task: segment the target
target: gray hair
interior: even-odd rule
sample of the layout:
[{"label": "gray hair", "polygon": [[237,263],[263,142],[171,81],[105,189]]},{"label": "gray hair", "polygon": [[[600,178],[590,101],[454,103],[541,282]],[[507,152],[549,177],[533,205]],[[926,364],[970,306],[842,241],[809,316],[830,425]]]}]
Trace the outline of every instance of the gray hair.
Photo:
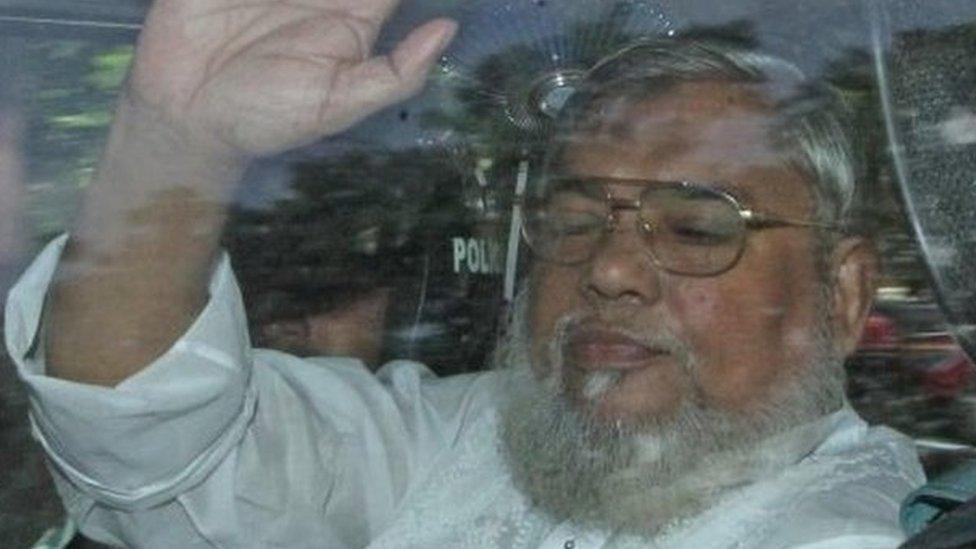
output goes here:
[{"label": "gray hair", "polygon": [[580,91],[568,103],[558,127],[557,135],[567,133],[584,119],[590,108],[606,100],[642,100],[661,94],[674,85],[687,81],[716,80],[769,85],[781,120],[781,131],[778,137],[787,153],[787,161],[810,177],[816,208],[815,215],[820,222],[837,224],[853,234],[867,232],[855,217],[858,183],[864,176],[864,160],[853,112],[839,92],[827,84],[808,80],[799,68],[785,60],[758,52],[742,43],[720,38],[680,37],[663,40],[648,40],[637,42],[600,61],[590,70]]}]

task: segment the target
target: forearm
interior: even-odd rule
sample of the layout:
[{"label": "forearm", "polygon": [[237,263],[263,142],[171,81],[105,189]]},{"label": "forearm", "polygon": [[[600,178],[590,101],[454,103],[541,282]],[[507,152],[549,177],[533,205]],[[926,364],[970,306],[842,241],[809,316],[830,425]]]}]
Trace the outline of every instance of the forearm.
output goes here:
[{"label": "forearm", "polygon": [[69,380],[112,386],[140,370],[168,349],[188,327],[207,299],[207,282],[223,223],[226,204],[245,166],[245,160],[229,153],[229,148],[175,130],[148,110],[123,101],[94,181],[88,192],[70,243],[49,296],[46,337],[48,374]]},{"label": "forearm", "polygon": [[249,158],[279,153],[339,133],[375,111],[415,93],[455,31],[453,22],[436,19],[414,30],[387,56],[371,56],[369,50],[381,24],[395,6],[396,1],[322,2],[322,10],[271,0],[171,0],[154,3],[139,43],[129,81],[129,91],[120,106],[106,151],[48,301],[46,342],[48,374],[77,381],[114,386],[159,356],[184,332],[206,299],[206,282],[223,222],[225,205]]}]

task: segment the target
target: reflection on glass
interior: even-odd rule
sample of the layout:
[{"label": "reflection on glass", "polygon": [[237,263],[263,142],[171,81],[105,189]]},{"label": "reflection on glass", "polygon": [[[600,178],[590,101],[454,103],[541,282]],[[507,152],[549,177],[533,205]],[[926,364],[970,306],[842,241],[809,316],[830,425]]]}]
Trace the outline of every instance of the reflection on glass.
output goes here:
[{"label": "reflection on glass", "polygon": [[[269,132],[255,131],[246,154],[256,160],[233,191],[213,191],[163,177],[182,168],[147,158],[129,173],[160,180],[163,187],[124,205],[128,241],[161,249],[180,239],[153,238],[167,207],[191,241],[220,240],[231,256],[254,344],[304,357],[355,356],[374,367],[394,357],[420,360],[442,375],[487,370],[495,360],[516,374],[488,410],[471,400],[471,422],[500,415],[499,432],[504,464],[476,461],[480,469],[512,480],[512,498],[491,502],[471,495],[493,493],[464,475],[460,456],[409,456],[390,445],[391,462],[436,466],[453,484],[421,483],[419,496],[447,498],[420,536],[395,517],[383,523],[389,543],[424,538],[413,546],[463,546],[468,533],[486,534],[498,547],[535,546],[550,538],[565,546],[636,543],[653,536],[712,535],[706,515],[715,493],[736,494],[740,485],[762,485],[776,468],[788,471],[821,444],[817,434],[768,439],[832,411],[842,400],[841,356],[848,350],[846,398],[868,422],[888,424],[913,437],[969,444],[975,442],[972,364],[951,339],[972,302],[965,262],[972,208],[962,200],[972,179],[972,100],[960,44],[972,43],[974,24],[966,18],[949,26],[886,7],[885,42],[872,52],[866,19],[843,19],[840,8],[766,7],[744,20],[745,4],[535,1],[466,3],[453,10],[464,27],[436,64],[426,93],[342,133],[269,143]],[[72,225],[77,203],[95,174],[114,100],[133,53],[128,45],[16,37],[25,59],[18,71],[24,88],[0,102],[0,197],[25,195],[11,212],[27,219],[31,251]],[[761,211],[813,223],[843,221],[847,233],[829,236],[798,227],[778,227],[736,241],[735,262],[702,245],[701,227],[669,218],[672,236],[702,265],[733,264],[728,273],[695,267],[695,281],[635,260],[642,220],[624,208],[613,230],[591,232],[584,266],[566,266],[565,248],[508,248],[523,219],[534,220],[516,186],[536,189],[550,169],[606,180],[616,204],[660,194],[623,184],[631,179],[731,183],[729,193]],[[874,307],[850,326],[829,323],[827,295],[855,295],[858,287],[813,271],[840,261],[823,250],[871,233],[881,258]],[[639,39],[694,62],[723,67],[705,80],[722,87],[696,86],[695,68],[671,60],[677,79],[627,80],[647,59],[591,69]],[[692,38],[746,52],[773,50],[817,78],[796,82],[794,69],[774,60],[763,78],[737,72],[711,50],[680,49]],[[247,479],[241,493],[293,520],[273,535],[298,544],[313,532],[279,490],[293,479],[261,484]],[[845,153],[811,148],[799,126],[863,144],[864,168],[838,169]],[[330,359],[288,360],[272,367],[295,367],[286,391],[307,391],[310,402],[331,390],[307,366],[334,368]],[[967,453],[926,442],[922,457],[929,472],[938,472]],[[213,103],[234,100],[235,115],[262,130],[259,100],[230,93]],[[276,424],[284,454],[298,462],[319,451],[288,439],[293,420]],[[0,225],[0,267],[22,261],[9,225]],[[818,116],[835,106],[821,103],[828,83],[851,111],[842,123]],[[919,253],[901,209],[905,199],[914,223],[933,230]],[[364,546],[368,529],[342,524],[337,545]],[[828,185],[808,189],[796,172],[813,179],[857,179],[858,191]],[[866,248],[851,247],[851,271],[874,277]],[[396,406],[336,414],[383,424]],[[252,432],[259,431],[272,397],[259,390]],[[39,481],[34,464],[15,470],[21,491]],[[327,477],[297,474],[316,502]],[[231,220],[215,235],[201,220],[226,209]],[[524,290],[512,304],[501,288],[518,274]],[[894,168],[887,165],[888,130],[901,139]],[[120,328],[116,344],[139,348],[146,342]],[[22,417],[26,401],[4,395],[3,406]],[[263,368],[284,355],[256,351],[255,368]],[[793,36],[818,35],[833,47],[816,48]],[[182,446],[192,446],[201,427],[180,430]],[[92,466],[92,477],[116,479],[101,461]],[[579,224],[560,217],[562,244]],[[937,294],[929,287],[925,259],[936,266]],[[427,386],[427,379],[400,378],[390,386]],[[460,527],[436,528],[445,515],[458,514]],[[820,364],[825,375],[803,377],[794,371]],[[961,304],[946,320],[934,303]],[[757,503],[751,500],[722,511],[727,518]],[[24,536],[37,538],[38,522],[23,521]],[[5,430],[24,448],[26,428]],[[929,85],[946,74],[962,75],[947,86]],[[246,479],[263,477],[245,456]],[[676,214],[657,203],[651,219]],[[223,528],[225,517],[204,514],[203,520]],[[410,376],[412,366],[395,362],[396,375]],[[210,477],[198,479],[202,490],[218,491]],[[757,401],[776,413],[749,414]],[[829,533],[797,527],[791,536]],[[892,190],[898,180],[910,189],[904,197]],[[204,354],[218,363],[235,352]],[[374,465],[375,452],[366,452],[358,462]],[[527,365],[549,375],[537,383]],[[358,393],[349,390],[317,411]],[[180,338],[179,351],[201,347]],[[848,348],[836,343],[849,327]],[[793,374],[793,386],[772,381]],[[396,424],[396,436],[417,429]],[[727,83],[740,78],[750,93]],[[893,520],[884,534],[899,537]]]}]

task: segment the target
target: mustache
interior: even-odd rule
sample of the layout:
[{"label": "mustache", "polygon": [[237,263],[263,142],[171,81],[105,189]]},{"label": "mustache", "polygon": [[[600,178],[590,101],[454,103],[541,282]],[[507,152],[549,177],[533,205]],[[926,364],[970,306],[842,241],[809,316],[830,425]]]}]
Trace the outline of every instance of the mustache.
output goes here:
[{"label": "mustache", "polygon": [[[567,356],[574,334],[592,330],[619,335],[645,347],[671,355],[685,372],[689,384],[693,387],[698,387],[698,379],[692,347],[681,337],[663,319],[635,319],[632,315],[623,318],[583,311],[576,311],[565,314],[557,320],[549,345],[548,356],[549,365],[548,372],[549,381],[561,385],[567,363]],[[581,390],[581,396],[587,401],[595,401],[615,386],[624,375],[622,371],[610,369],[588,372],[585,376]]]},{"label": "mustache", "polygon": [[662,351],[683,358],[689,358],[692,354],[692,347],[667,323],[659,319],[647,320],[636,320],[631,317],[622,318],[583,312],[570,312],[557,321],[551,342],[561,353],[574,334],[593,330],[620,335],[648,348]]}]

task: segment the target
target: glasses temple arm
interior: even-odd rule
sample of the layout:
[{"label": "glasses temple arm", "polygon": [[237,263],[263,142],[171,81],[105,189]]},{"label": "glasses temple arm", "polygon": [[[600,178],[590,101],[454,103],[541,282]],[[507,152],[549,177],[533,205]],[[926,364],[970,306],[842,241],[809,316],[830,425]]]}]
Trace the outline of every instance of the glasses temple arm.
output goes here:
[{"label": "glasses temple arm", "polygon": [[791,226],[817,228],[826,230],[843,232],[845,229],[843,225],[830,223],[824,223],[813,221],[777,216],[746,209],[740,210],[740,214],[748,227],[753,227],[757,228],[779,226]]}]

